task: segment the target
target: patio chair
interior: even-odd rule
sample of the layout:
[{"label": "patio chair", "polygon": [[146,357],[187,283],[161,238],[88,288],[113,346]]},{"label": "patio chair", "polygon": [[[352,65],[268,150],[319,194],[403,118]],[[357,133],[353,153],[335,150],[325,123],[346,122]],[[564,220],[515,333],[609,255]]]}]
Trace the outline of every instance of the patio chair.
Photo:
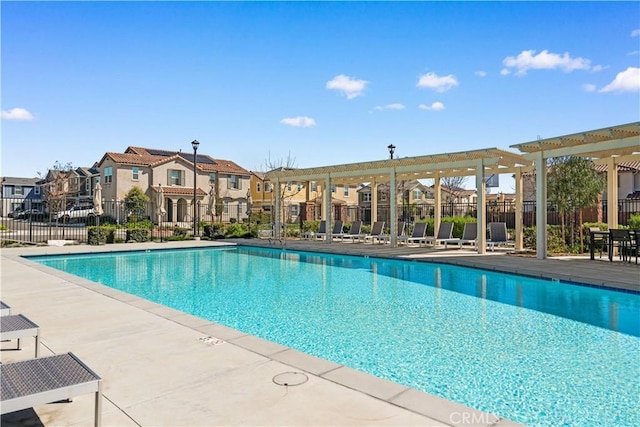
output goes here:
[{"label": "patio chair", "polygon": [[630,256],[631,242],[631,238],[630,231],[626,229],[610,229],[609,232],[610,232],[608,248],[609,250],[609,260],[613,262],[613,253],[615,252],[615,248],[618,248],[619,258],[626,262],[628,256]]},{"label": "patio chair", "polygon": [[[396,234],[399,240],[405,234],[406,224],[404,221],[398,221],[397,223],[397,227]],[[389,241],[391,236],[388,234],[384,234],[382,235],[383,241],[385,243]]]},{"label": "patio chair", "polygon": [[464,226],[462,236],[461,238],[457,238],[447,239],[443,241],[446,250],[449,243],[456,244],[461,249],[463,244],[471,244],[475,248],[477,248],[477,223],[465,223]]},{"label": "patio chair", "polygon": [[410,243],[416,243],[416,242],[420,245],[421,242],[425,242],[426,233],[427,229],[427,222],[417,222],[414,226],[413,230],[410,236],[403,235],[398,237],[398,242],[403,242],[408,245]]},{"label": "patio chair", "polygon": [[0,301],[0,316],[4,316],[12,314],[11,313],[11,307],[2,301]]},{"label": "patio chair", "polygon": [[638,252],[640,252],[640,229],[636,229],[638,230],[634,230],[630,231],[631,238],[630,243],[630,247],[629,262],[631,262],[631,257],[635,252],[635,264],[638,264]]},{"label": "patio chair", "polygon": [[335,220],[332,232],[332,238],[338,238],[342,239],[344,235],[344,225],[343,221],[339,220]]},{"label": "patio chair", "polygon": [[487,242],[487,246],[491,251],[495,251],[495,246],[503,246],[512,245],[516,244],[512,241],[508,240],[508,234],[507,230],[506,223],[502,222],[498,222],[494,223],[490,223],[489,226],[490,238]]},{"label": "patio chair", "polygon": [[377,240],[384,242],[385,240],[384,229],[385,221],[376,221],[373,225],[369,234],[364,236],[365,242],[371,240],[373,244]]},{"label": "patio chair", "polygon": [[453,226],[454,224],[450,222],[444,222],[440,224],[440,225],[436,236],[429,236],[425,237],[425,244],[429,244],[436,245],[444,241],[452,238]]},{"label": "patio chair", "polygon": [[84,393],[95,393],[94,426],[101,426],[101,401],[102,397],[101,386],[102,379],[77,358],[73,353],[67,353],[52,356],[0,364],[0,371],[1,385],[0,389],[1,415],[53,402],[67,400]]},{"label": "patio chair", "polygon": [[326,224],[327,226],[326,220],[321,220],[319,224],[319,228],[317,232],[309,232],[305,233],[308,237],[306,238],[311,238],[320,239],[326,236]]},{"label": "patio chair", "polygon": [[355,240],[359,241],[365,237],[365,236],[362,232],[362,221],[353,221],[350,229],[348,233],[343,233],[342,238],[343,242],[345,238],[347,239],[351,239],[353,243]]},{"label": "patio chair", "polygon": [[[593,242],[590,242],[592,243],[594,248],[599,248],[599,253],[601,259],[604,248],[608,245],[607,239],[604,235],[597,234],[593,236]],[[602,230],[598,227],[589,227],[590,234],[592,232],[600,233]]]},{"label": "patio chair", "polygon": [[20,350],[20,339],[26,337],[35,337],[35,357],[38,357],[39,349],[39,326],[20,313],[17,315],[8,315],[0,317],[0,341],[7,341],[17,339],[17,350]]}]

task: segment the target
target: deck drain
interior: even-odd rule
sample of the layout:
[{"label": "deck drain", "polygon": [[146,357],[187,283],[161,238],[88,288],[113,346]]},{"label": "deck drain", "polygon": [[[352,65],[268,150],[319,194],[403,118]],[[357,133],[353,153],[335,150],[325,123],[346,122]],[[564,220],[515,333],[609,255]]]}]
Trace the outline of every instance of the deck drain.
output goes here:
[{"label": "deck drain", "polygon": [[301,372],[286,372],[277,375],[273,377],[273,382],[278,385],[285,386],[297,386],[302,384],[308,381],[307,375]]},{"label": "deck drain", "polygon": [[206,344],[211,345],[218,345],[226,343],[222,340],[211,336],[205,336],[207,337],[202,337],[198,339],[200,341]]}]

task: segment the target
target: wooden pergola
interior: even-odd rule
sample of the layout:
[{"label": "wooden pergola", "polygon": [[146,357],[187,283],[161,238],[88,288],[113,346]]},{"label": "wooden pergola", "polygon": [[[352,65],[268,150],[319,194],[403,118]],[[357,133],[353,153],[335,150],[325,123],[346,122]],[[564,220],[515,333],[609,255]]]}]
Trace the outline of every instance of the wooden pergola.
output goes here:
[{"label": "wooden pergola", "polygon": [[[441,190],[440,177],[475,176],[477,193],[478,253],[486,253],[486,180],[486,176],[496,174],[513,174],[516,179],[516,249],[522,249],[522,173],[532,169],[532,162],[521,155],[496,148],[382,160],[377,161],[298,169],[273,171],[268,173],[269,179],[274,182],[276,191],[280,191],[282,185],[289,181],[315,182],[324,188],[324,198],[322,218],[327,221],[327,229],[332,230],[330,206],[331,206],[331,184],[355,185],[370,181],[372,190],[372,222],[377,220],[377,183],[388,182],[390,190],[390,242],[392,247],[397,246],[397,200],[396,193],[398,180],[434,179],[435,205],[434,220],[435,230],[439,228],[441,217]],[[276,197],[275,230],[281,230],[281,199]],[[325,243],[332,243],[331,233],[327,233]]]},{"label": "wooden pergola", "polygon": [[[537,230],[545,230],[537,233],[536,248],[537,258],[545,259],[547,255],[547,240],[546,236],[547,220],[547,161],[551,158],[565,156],[580,156],[594,159],[595,164],[607,164],[607,197],[609,201],[618,201],[618,182],[617,165],[623,162],[640,161],[640,121],[627,124],[599,129],[512,145],[510,146],[524,153],[524,158],[534,162],[536,171],[536,222]],[[618,203],[607,203],[607,221],[609,229],[618,228]]]}]

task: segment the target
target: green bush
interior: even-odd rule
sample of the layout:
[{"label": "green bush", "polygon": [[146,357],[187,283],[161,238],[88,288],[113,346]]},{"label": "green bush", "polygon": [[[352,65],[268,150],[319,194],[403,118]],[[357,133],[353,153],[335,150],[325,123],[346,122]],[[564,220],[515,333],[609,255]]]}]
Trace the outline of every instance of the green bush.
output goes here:
[{"label": "green bush", "polygon": [[139,219],[135,221],[129,221],[125,223],[125,227],[128,229],[146,229],[150,230],[153,228],[153,224],[151,220],[147,219]]},{"label": "green bush", "polygon": [[115,239],[115,227],[109,225],[105,226],[91,226],[87,228],[87,236],[88,234],[87,243],[90,245],[97,245],[109,243],[114,243]]},{"label": "green bush", "polygon": [[631,216],[628,223],[629,228],[633,230],[640,230],[640,213],[636,213],[632,215]]},{"label": "green bush", "polygon": [[[563,240],[561,226],[553,225],[547,225],[547,249],[548,253],[566,253],[570,251],[567,245]],[[527,249],[536,250],[537,228],[535,227],[525,227],[523,230],[523,246]]]},{"label": "green bush", "polygon": [[149,229],[127,229],[126,234],[126,242],[145,242],[150,241],[151,233]]},{"label": "green bush", "polygon": [[302,227],[302,232],[314,232],[314,233],[319,231],[319,227],[320,221],[318,220],[307,220],[303,222]]},{"label": "green bush", "polygon": [[224,231],[224,237],[229,238],[245,238],[250,236],[249,229],[247,225],[243,223],[236,223],[238,222],[227,225]]}]

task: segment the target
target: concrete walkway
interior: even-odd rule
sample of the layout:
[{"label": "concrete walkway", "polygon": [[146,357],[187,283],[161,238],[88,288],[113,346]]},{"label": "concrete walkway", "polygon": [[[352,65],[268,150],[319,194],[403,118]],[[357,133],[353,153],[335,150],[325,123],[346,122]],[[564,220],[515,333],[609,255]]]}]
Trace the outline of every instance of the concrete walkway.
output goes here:
[{"label": "concrete walkway", "polygon": [[[129,250],[148,250],[226,244],[200,241],[116,245],[18,248],[1,250],[1,299],[13,307],[13,313],[23,313],[41,326],[41,355],[72,351],[103,378],[103,425],[126,426],[310,425],[384,426],[433,425],[514,425],[510,421],[341,366],[139,298],[26,260],[21,255],[63,254]],[[384,257],[404,257],[515,271],[537,275],[557,274],[572,280],[638,290],[640,269],[634,265],[583,260],[539,260],[500,255],[480,256],[456,250],[447,253],[419,248],[390,248],[384,245],[336,244],[297,241],[284,243],[288,249],[314,250]],[[38,420],[46,426],[90,425],[93,420],[93,395],[76,397],[71,403],[54,403],[2,417],[2,425],[37,425]],[[1,363],[30,358],[33,354],[33,340],[24,339],[22,351],[11,350],[16,343],[2,343]],[[270,245],[269,241],[241,240],[243,244]],[[617,269],[615,280],[610,279]]]}]

